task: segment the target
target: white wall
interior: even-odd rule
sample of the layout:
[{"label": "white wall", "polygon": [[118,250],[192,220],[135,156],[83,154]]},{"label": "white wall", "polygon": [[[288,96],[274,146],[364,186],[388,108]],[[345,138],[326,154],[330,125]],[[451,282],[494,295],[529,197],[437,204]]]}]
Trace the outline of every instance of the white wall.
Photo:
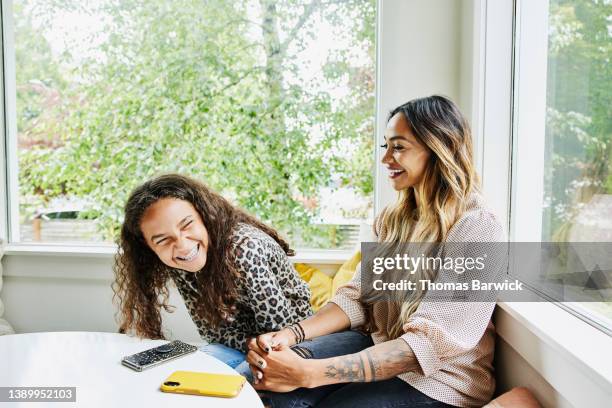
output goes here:
[{"label": "white wall", "polygon": [[[116,308],[112,304],[113,293],[111,288],[112,278],[112,256],[87,257],[79,256],[31,256],[25,261],[23,256],[9,255],[3,259],[5,285],[2,294],[6,307],[6,317],[13,325],[17,333],[51,331],[88,331],[117,332],[118,327],[115,321]],[[178,306],[173,314],[164,315],[164,325],[169,337],[192,341],[200,341],[197,331],[176,289],[171,290],[170,304]]]},{"label": "white wall", "polygon": [[[481,97],[483,77],[484,48],[480,46],[483,33],[482,0],[383,0],[380,9],[380,19],[378,48],[378,98],[380,103],[377,118],[378,137],[375,146],[381,144],[388,114],[395,107],[412,99],[437,94],[448,96],[457,103],[472,125],[476,166],[481,171],[482,131],[482,114]],[[387,175],[380,163],[381,149],[376,150],[376,175],[377,185],[376,210],[378,211],[396,199],[396,192],[392,190],[387,180]]]},{"label": "white wall", "polygon": [[[111,286],[113,280],[112,267],[113,259],[111,254],[97,256],[59,255],[7,255],[2,261],[4,268],[4,284],[2,295],[6,308],[5,317],[13,326],[17,333],[56,331],[84,331],[117,332],[118,326],[115,320],[117,309],[113,304],[113,292]],[[164,329],[168,337],[195,342],[201,341],[198,333],[176,288],[172,285],[169,303],[177,308],[170,314],[163,312]],[[312,264],[324,272],[332,275],[338,267],[338,263]]]},{"label": "white wall", "polygon": [[514,387],[520,386],[528,388],[538,400],[543,407],[568,408],[573,406],[545,380],[516,350],[502,339],[498,337],[496,344],[496,354],[495,365],[496,371],[497,389],[505,391],[509,390]]},{"label": "white wall", "polygon": [[[471,36],[470,28],[463,34],[464,26],[462,19],[464,15],[471,16],[471,7],[473,0],[458,1],[454,0],[383,0],[379,12],[378,59],[378,94],[379,106],[377,114],[377,128],[379,133],[375,145],[381,145],[388,114],[395,107],[412,99],[437,94],[444,94],[459,103],[463,110],[471,105],[471,81],[469,86],[461,86],[461,78],[471,77],[471,73],[462,73],[462,60],[471,61],[472,57]],[[376,155],[376,175],[377,185],[376,210],[378,211],[396,199],[396,194],[390,187],[386,173],[380,162],[381,149],[377,148]]]}]

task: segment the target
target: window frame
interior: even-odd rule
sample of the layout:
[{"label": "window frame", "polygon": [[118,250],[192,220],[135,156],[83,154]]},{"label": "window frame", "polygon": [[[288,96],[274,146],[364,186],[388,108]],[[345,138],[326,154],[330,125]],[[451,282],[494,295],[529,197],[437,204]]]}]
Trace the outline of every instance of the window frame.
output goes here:
[{"label": "window frame", "polygon": [[15,54],[14,43],[14,33],[12,17],[12,0],[2,1],[2,54],[2,78],[4,125],[4,138],[5,156],[5,183],[6,193],[5,198],[6,202],[5,211],[7,212],[5,220],[6,225],[5,230],[6,239],[9,244],[19,239],[19,204],[11,197],[18,197],[18,164],[17,155],[16,88],[15,59],[6,57]]},{"label": "window frame", "polygon": [[[554,394],[577,406],[586,402],[584,391],[588,391],[588,400],[597,405],[609,400],[609,392],[612,376],[609,365],[601,357],[612,346],[612,337],[589,319],[560,302],[500,302],[496,309],[494,319],[499,342],[507,344],[519,356],[526,360],[530,368],[543,378],[539,380],[530,372],[516,372],[510,367],[502,367],[500,386],[517,386],[525,384],[524,376],[528,375],[531,381],[544,381],[541,385],[553,388],[538,390],[538,396],[552,404],[559,403]],[[488,202],[508,229],[511,241],[514,233],[524,234],[514,229],[513,224],[517,213],[521,208],[512,207],[512,200],[517,198],[511,187],[516,184],[521,173],[516,174],[511,171],[517,152],[513,149],[516,130],[515,116],[521,114],[514,93],[516,77],[515,60],[522,57],[516,54],[517,39],[514,35],[522,0],[503,0],[481,4],[484,21],[479,46],[484,49],[484,63],[480,105],[483,111],[482,182],[483,192]],[[501,360],[515,357],[500,356]],[[526,62],[524,54],[521,61]]]},{"label": "window frame", "polygon": [[[545,147],[546,104],[548,45],[548,1],[528,2],[517,0],[515,8],[513,82],[512,106],[513,112],[511,150],[512,148],[510,222],[510,236],[512,241],[521,242],[540,242],[542,234],[542,200],[544,189],[544,169],[543,162]],[[517,164],[520,157],[520,166]]]},{"label": "window frame", "polygon": [[[510,240],[516,242],[540,242],[542,238],[542,201],[544,193],[544,165],[547,89],[549,1],[532,1],[514,0],[515,13],[513,33],[514,55],[512,81],[512,89],[511,168],[509,222]],[[607,325],[605,321],[584,307],[572,302],[552,302],[563,310],[612,337],[612,325]],[[549,297],[535,289],[530,289],[545,299]]]}]

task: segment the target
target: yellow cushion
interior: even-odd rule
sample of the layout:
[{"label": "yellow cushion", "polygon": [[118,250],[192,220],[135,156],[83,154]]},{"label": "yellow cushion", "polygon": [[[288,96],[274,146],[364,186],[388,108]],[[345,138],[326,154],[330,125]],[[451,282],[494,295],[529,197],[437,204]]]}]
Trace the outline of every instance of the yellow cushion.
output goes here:
[{"label": "yellow cushion", "polygon": [[308,283],[311,290],[311,297],[310,304],[315,312],[328,302],[332,294],[331,287],[332,289],[332,279],[327,275],[321,271],[309,265],[301,263],[296,263],[295,267],[301,278]]},{"label": "yellow cushion", "polygon": [[332,296],[335,294],[337,289],[341,286],[347,283],[352,279],[355,272],[357,266],[361,260],[361,253],[362,252],[358,251],[340,267],[333,278],[331,292]]}]

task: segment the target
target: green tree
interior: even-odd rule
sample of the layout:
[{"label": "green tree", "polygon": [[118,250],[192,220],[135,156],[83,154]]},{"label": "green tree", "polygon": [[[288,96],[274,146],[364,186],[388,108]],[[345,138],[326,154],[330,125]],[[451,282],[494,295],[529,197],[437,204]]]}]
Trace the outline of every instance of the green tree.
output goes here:
[{"label": "green tree", "polygon": [[[120,224],[123,204],[131,188],[158,173],[176,171],[199,178],[249,211],[287,233],[298,232],[307,242],[332,245],[312,224],[318,211],[303,204],[304,200],[317,195],[321,187],[328,186],[333,174],[343,174],[343,183],[367,194],[372,193],[371,155],[373,128],[373,79],[367,74],[368,63],[355,63],[348,54],[335,56],[328,61],[324,80],[336,80],[344,71],[352,85],[351,97],[337,101],[327,92],[289,81],[300,69],[294,58],[314,34],[316,19],[334,19],[346,26],[366,53],[371,68],[374,55],[374,1],[301,2],[173,0],[110,0],[98,6],[75,2],[47,0],[43,9],[48,15],[75,7],[103,17],[105,40],[100,50],[87,58],[81,56],[67,80],[74,82],[62,100],[62,118],[53,122],[62,138],[53,148],[24,150],[20,157],[20,182],[26,192],[50,197],[64,195],[88,198],[92,208],[85,216],[97,219],[104,236],[111,240]],[[337,151],[340,143],[350,144],[353,155]],[[337,18],[338,12],[359,18],[356,23]],[[321,128],[323,136],[315,140],[310,132]]]},{"label": "green tree", "polygon": [[564,240],[582,206],[590,201],[594,194],[612,194],[612,66],[610,62],[612,55],[612,29],[610,25],[612,18],[612,5],[609,1],[591,0],[558,0],[551,3],[548,70],[547,156],[546,162],[553,165],[547,167],[545,195],[550,204],[545,211],[544,239],[552,238]]}]

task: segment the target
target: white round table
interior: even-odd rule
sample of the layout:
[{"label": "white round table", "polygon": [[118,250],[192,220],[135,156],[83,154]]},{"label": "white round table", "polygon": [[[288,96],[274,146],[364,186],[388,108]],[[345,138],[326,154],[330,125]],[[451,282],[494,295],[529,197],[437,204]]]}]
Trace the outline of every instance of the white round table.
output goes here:
[{"label": "white round table", "polygon": [[232,407],[251,408],[264,407],[257,394],[250,384],[246,383],[238,396],[231,399],[164,393],[159,390],[161,383],[174,371],[181,370],[228,374],[237,374],[229,366],[199,351],[140,372],[134,371],[120,364],[121,358],[165,343],[160,340],[145,340],[113,333],[67,332],[35,333],[0,336],[0,387],[76,387],[76,402],[46,403],[17,402],[8,403],[1,401],[0,406],[15,407],[50,406],[55,407],[197,407]]}]

